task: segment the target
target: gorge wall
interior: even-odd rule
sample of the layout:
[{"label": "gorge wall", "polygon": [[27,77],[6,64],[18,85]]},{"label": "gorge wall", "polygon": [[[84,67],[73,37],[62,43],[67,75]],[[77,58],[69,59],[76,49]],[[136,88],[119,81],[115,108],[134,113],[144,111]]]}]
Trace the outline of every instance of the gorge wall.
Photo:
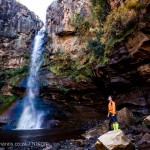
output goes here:
[{"label": "gorge wall", "polygon": [[[50,71],[61,78],[67,78],[67,80],[60,82],[54,85],[63,86],[63,90],[73,91],[72,89],[79,91],[75,99],[79,96],[79,99],[87,100],[92,103],[88,104],[92,106],[94,101],[99,108],[109,94],[112,94],[117,101],[119,108],[126,106],[138,113],[149,114],[150,98],[150,90],[149,86],[150,80],[150,31],[149,33],[150,25],[149,23],[150,19],[150,4],[148,0],[143,1],[137,0],[130,0],[114,1],[110,0],[106,1],[98,0],[76,0],[78,1],[70,0],[59,0],[54,2],[47,8],[47,18],[46,22],[47,34],[47,49],[48,55],[47,57],[51,62],[49,67]],[[75,83],[79,85],[84,85],[84,90],[87,89],[87,94],[83,89],[76,88]],[[71,79],[74,84],[69,84]],[[91,87],[95,87],[92,90]]]}]

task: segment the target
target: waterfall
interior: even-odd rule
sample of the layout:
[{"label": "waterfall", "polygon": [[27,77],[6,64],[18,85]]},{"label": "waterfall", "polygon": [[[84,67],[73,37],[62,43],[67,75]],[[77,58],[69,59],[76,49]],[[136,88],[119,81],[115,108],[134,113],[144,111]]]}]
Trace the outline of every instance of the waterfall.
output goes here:
[{"label": "waterfall", "polygon": [[27,84],[27,88],[25,97],[23,98],[24,102],[23,111],[19,120],[17,127],[17,129],[40,129],[41,127],[42,122],[43,112],[36,109],[35,106],[36,97],[38,96],[39,92],[39,83],[38,85],[39,70],[42,63],[42,55],[44,48],[43,48],[45,32],[45,28],[43,27],[38,33],[35,38],[34,41],[34,45],[31,57],[31,61],[30,68],[29,76]]}]

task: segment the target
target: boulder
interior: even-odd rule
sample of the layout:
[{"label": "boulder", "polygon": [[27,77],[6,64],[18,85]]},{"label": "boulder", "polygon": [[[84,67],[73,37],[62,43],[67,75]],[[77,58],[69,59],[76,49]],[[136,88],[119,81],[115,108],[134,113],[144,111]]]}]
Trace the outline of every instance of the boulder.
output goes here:
[{"label": "boulder", "polygon": [[97,142],[95,144],[97,150],[130,150],[134,149],[134,145],[133,144],[129,139],[127,136],[125,136],[122,130],[118,129],[117,131],[110,131],[105,134],[104,134],[98,138]]},{"label": "boulder", "polygon": [[131,111],[127,108],[126,107],[124,108],[119,111],[118,112],[117,114],[118,122],[121,128],[123,128],[127,125],[131,125],[134,121],[133,115]]},{"label": "boulder", "polygon": [[149,133],[145,133],[142,138],[137,144],[136,146],[141,150],[149,150],[150,148],[150,134]]},{"label": "boulder", "polygon": [[109,128],[109,120],[105,120],[104,123],[101,124],[93,128],[88,130],[88,131],[85,132],[87,133],[82,134],[83,137],[87,139],[89,139],[93,137],[102,135],[103,134],[108,132]]},{"label": "boulder", "polygon": [[144,119],[144,123],[149,126],[150,126],[150,115],[148,116]]}]

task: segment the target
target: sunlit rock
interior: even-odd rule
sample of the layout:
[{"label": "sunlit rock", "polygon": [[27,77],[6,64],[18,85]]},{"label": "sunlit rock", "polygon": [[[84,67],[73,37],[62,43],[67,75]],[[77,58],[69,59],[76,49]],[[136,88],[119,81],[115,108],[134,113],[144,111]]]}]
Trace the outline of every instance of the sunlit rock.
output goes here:
[{"label": "sunlit rock", "polygon": [[95,144],[97,150],[113,150],[117,149],[128,150],[133,150],[134,147],[130,140],[129,140],[127,136],[124,135],[123,131],[119,129],[120,130],[114,131],[110,131],[105,134],[104,134],[98,138],[97,142]]}]

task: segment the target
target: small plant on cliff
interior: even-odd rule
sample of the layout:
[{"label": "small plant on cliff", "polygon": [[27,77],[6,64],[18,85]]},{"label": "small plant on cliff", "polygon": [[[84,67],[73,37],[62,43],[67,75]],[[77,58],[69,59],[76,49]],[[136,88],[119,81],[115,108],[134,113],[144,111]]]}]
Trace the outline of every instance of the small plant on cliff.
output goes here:
[{"label": "small plant on cliff", "polygon": [[139,9],[143,7],[145,5],[141,3],[140,4],[139,0],[126,0],[125,4],[127,8],[132,9],[138,10]]},{"label": "small plant on cliff", "polygon": [[90,27],[91,26],[87,19],[82,16],[80,16],[82,15],[75,12],[71,20],[71,25],[75,27],[77,34],[79,34],[79,35],[83,33],[85,33],[85,31],[87,31]]},{"label": "small plant on cliff", "polygon": [[109,8],[108,2],[107,4],[107,0],[90,0],[91,4],[92,4],[91,9],[93,14],[93,18],[94,17],[100,21],[98,22],[103,22],[105,19],[108,13],[109,9],[108,6]]},{"label": "small plant on cliff", "polygon": [[63,85],[59,87],[60,91],[61,91],[65,94],[69,92],[69,89],[65,87]]},{"label": "small plant on cliff", "polygon": [[16,74],[21,74],[25,72],[27,72],[28,68],[28,67],[29,66],[25,65],[20,68],[8,70],[9,69],[5,70],[4,69],[4,73],[6,77],[12,77],[18,75]]},{"label": "small plant on cliff", "polygon": [[93,50],[96,58],[99,58],[103,56],[104,50],[104,46],[100,43],[101,42],[97,40],[93,40],[89,39],[87,42],[87,48]]},{"label": "small plant on cliff", "polygon": [[24,72],[25,73],[19,74],[17,75],[11,78],[10,78],[8,83],[10,84],[8,85],[15,86],[19,83],[19,80],[20,82],[22,78],[26,76],[27,76],[28,73]]},{"label": "small plant on cliff", "polygon": [[4,74],[4,78],[5,82],[9,83],[11,86],[15,86],[20,80],[28,74],[27,71],[28,73],[28,67],[29,66],[25,65],[23,66],[22,67],[22,68],[13,69],[9,70],[7,69],[3,70]]}]

